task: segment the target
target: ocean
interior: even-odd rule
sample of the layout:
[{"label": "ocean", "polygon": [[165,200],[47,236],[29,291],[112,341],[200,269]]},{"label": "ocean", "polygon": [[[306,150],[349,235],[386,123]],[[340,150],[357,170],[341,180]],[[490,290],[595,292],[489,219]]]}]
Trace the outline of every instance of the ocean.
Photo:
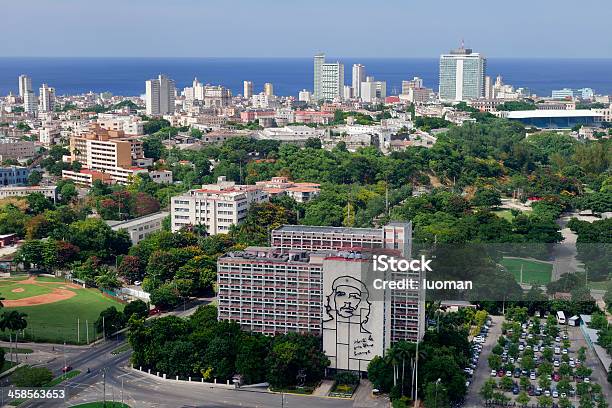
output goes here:
[{"label": "ocean", "polygon": [[[0,58],[0,96],[18,92],[18,75],[26,74],[32,77],[33,88],[37,89],[43,82],[55,87],[58,95],[108,91],[116,95],[134,96],[144,94],[144,81],[163,73],[174,79],[179,89],[190,85],[195,76],[203,83],[220,84],[230,88],[234,94],[242,93],[242,81],[247,80],[253,81],[255,93],[261,92],[265,82],[271,82],[277,95],[297,95],[301,89],[312,90],[312,58],[97,58]],[[502,59],[488,58],[487,74],[493,78],[502,74],[504,82],[519,87],[525,87],[542,96],[550,96],[552,89],[590,87],[600,94],[612,94],[612,59]],[[328,61],[341,61],[345,67],[345,83],[350,84],[353,63],[365,64],[367,74],[387,82],[387,94],[398,94],[401,90],[401,81],[417,76],[422,77],[426,86],[438,90],[438,60],[434,58],[399,58],[395,59],[369,58],[335,58],[327,57]]]}]

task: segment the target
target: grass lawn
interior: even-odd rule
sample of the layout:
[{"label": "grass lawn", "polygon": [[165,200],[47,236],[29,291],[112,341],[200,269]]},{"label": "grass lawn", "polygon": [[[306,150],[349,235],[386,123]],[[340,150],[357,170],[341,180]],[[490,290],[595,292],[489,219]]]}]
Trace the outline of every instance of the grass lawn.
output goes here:
[{"label": "grass lawn", "polygon": [[111,402],[107,401],[105,405],[102,401],[98,401],[100,402],[95,402],[76,405],[72,406],[72,408],[131,408],[127,405],[119,402]]},{"label": "grass lawn", "polygon": [[552,270],[552,263],[538,261],[519,258],[503,258],[500,263],[510,272],[514,275],[516,281],[520,283],[521,269],[522,267],[522,279],[523,283],[534,284],[545,284],[551,282]]},{"label": "grass lawn", "polygon": [[505,219],[510,222],[514,219],[514,217],[511,212],[510,210],[500,210],[496,211],[493,211],[494,214],[501,218]]},{"label": "grass lawn", "polygon": [[596,282],[590,281],[592,282],[588,282],[588,286],[590,289],[601,290],[607,290],[608,287],[610,283],[609,281],[602,281]]},{"label": "grass lawn", "polygon": [[[25,338],[21,333],[18,341],[30,341],[60,343],[66,342],[76,345],[78,339],[82,345],[86,342],[88,328],[90,342],[102,334],[95,332],[94,324],[101,311],[114,305],[118,310],[123,310],[124,304],[105,296],[96,289],[80,289],[71,289],[77,294],[71,298],[54,303],[32,306],[26,306],[14,308],[3,308],[3,311],[17,310],[27,314],[26,318],[28,325],[25,331]],[[45,278],[57,281],[59,286],[66,285],[65,281],[61,279]],[[8,335],[0,333],[0,338],[8,339]],[[80,337],[77,333],[77,323],[79,327]],[[56,285],[48,285],[52,288]]]}]

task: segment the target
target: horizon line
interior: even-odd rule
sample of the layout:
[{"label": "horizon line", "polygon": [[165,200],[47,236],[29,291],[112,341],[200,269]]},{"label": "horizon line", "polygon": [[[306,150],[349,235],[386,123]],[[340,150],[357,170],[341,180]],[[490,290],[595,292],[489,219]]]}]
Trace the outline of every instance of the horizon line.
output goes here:
[{"label": "horizon line", "polygon": [[[314,54],[311,56],[289,56],[285,57],[281,56],[77,56],[63,55],[59,56],[43,55],[33,56],[35,55],[22,55],[0,56],[0,59],[25,59],[29,58],[54,59],[78,58],[89,59],[312,59]],[[604,57],[598,57],[590,56],[586,57],[550,56],[536,56],[532,57],[528,56],[491,56],[483,55],[488,59],[508,59],[523,60],[527,59],[538,60],[548,60],[552,59],[567,60],[612,60],[612,56]],[[441,55],[435,56],[350,56],[338,56],[331,54],[325,54],[328,58],[365,59],[439,59]]]}]

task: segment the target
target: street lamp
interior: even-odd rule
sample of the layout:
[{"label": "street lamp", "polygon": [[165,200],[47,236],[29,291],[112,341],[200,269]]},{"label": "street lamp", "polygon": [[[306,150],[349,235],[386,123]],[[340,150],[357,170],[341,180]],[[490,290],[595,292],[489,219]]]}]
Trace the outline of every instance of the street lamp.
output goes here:
[{"label": "street lamp", "polygon": [[438,392],[438,386],[441,381],[441,378],[439,378],[436,380],[435,387],[435,408],[439,407],[438,406],[438,402],[437,398]]}]

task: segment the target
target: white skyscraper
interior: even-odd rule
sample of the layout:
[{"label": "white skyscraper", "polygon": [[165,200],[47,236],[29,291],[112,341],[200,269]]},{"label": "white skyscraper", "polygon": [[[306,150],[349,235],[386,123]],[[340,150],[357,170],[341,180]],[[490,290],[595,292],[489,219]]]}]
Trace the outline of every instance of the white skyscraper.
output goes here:
[{"label": "white skyscraper", "polygon": [[362,82],[365,82],[366,78],[366,73],[365,66],[361,64],[354,64],[352,70],[352,79],[353,97],[357,98],[361,97],[360,87]]},{"label": "white skyscraper", "polygon": [[266,96],[273,96],[274,94],[273,84],[271,83],[265,83],[264,86],[264,92]]},{"label": "white skyscraper", "polygon": [[250,99],[253,95],[253,82],[251,81],[244,81],[243,84],[243,97],[246,99]]},{"label": "white skyscraper", "polygon": [[170,79],[163,75],[159,75],[157,79],[146,80],[146,111],[147,115],[152,115],[156,116],[174,113],[175,107],[175,95],[176,93],[174,80]]},{"label": "white skyscraper", "polygon": [[344,83],[344,66],[341,62],[331,63],[325,63],[325,55],[319,54],[314,57],[314,98],[316,101],[325,100],[332,100],[343,97]]},{"label": "white skyscraper", "polygon": [[386,81],[375,81],[374,77],[370,76],[366,78],[365,82],[362,82],[360,86],[361,88],[361,97],[362,101],[370,103],[383,100],[386,96]]},{"label": "white skyscraper", "polygon": [[39,98],[40,112],[52,112],[55,107],[55,88],[51,87],[50,88],[47,84],[43,84],[39,90],[40,100]]},{"label": "white skyscraper", "polygon": [[439,98],[442,100],[448,100],[461,101],[485,97],[486,58],[480,54],[472,52],[472,49],[465,49],[462,43],[461,48],[453,50],[448,54],[441,55],[440,59],[439,82]]},{"label": "white skyscraper", "polygon": [[25,95],[27,91],[31,91],[32,89],[32,84],[31,79],[29,76],[25,75],[20,75],[19,78],[19,96],[23,98]]}]

